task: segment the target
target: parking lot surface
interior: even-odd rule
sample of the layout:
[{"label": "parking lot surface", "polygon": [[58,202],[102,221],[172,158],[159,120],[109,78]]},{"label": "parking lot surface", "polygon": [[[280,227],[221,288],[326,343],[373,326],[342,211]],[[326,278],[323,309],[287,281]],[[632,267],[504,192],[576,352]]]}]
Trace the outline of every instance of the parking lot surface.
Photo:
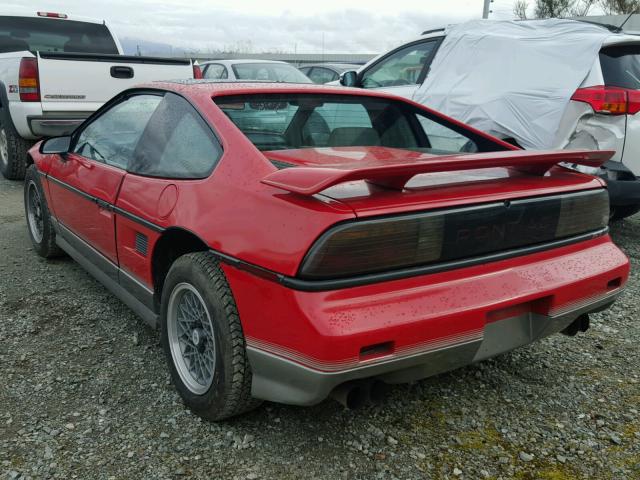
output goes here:
[{"label": "parking lot surface", "polygon": [[247,415],[218,424],[204,422],[184,408],[170,381],[158,335],[69,258],[45,261],[31,250],[23,214],[21,182],[0,181],[0,478],[97,478],[343,479],[502,478],[565,480],[577,478],[640,479],[640,333],[639,306],[640,215],[612,226],[612,237],[632,259],[632,276],[622,297],[609,311],[592,316],[592,329],[573,338],[559,335],[492,360],[410,385],[393,386],[385,403],[349,412],[332,400],[307,409],[267,403]]}]

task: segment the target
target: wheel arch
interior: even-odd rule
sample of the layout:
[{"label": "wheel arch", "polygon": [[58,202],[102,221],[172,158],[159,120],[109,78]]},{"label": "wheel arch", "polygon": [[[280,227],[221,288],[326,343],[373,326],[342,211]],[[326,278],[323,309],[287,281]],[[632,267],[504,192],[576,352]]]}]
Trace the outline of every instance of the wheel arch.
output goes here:
[{"label": "wheel arch", "polygon": [[154,292],[154,301],[157,312],[160,310],[162,290],[164,285],[164,282],[171,266],[177,258],[188,253],[209,250],[209,245],[194,233],[186,229],[179,227],[171,227],[161,233],[160,237],[155,243],[152,254],[151,263],[151,269]]}]

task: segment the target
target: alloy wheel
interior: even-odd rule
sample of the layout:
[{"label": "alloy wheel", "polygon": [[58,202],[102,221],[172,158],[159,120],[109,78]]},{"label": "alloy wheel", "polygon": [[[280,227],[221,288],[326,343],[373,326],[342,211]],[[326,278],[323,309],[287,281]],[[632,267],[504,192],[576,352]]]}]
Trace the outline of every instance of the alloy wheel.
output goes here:
[{"label": "alloy wheel", "polygon": [[167,332],[173,362],[182,381],[191,392],[197,395],[202,395],[208,390],[213,382],[216,363],[216,347],[213,326],[211,316],[200,293],[191,284],[184,282],[175,286],[169,298],[167,313]]},{"label": "alloy wheel", "polygon": [[41,243],[43,239],[44,228],[42,200],[38,189],[36,185],[33,181],[30,181],[27,187],[27,214],[29,229],[36,243]]}]

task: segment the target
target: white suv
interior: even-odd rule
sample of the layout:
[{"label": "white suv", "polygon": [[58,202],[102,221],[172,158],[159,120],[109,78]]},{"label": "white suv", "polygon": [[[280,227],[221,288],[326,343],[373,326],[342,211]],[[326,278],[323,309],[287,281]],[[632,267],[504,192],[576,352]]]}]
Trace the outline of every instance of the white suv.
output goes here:
[{"label": "white suv", "polygon": [[[598,26],[604,39],[593,52],[593,58],[585,67],[586,75],[579,80],[567,95],[565,107],[563,103],[557,119],[558,128],[547,132],[546,146],[539,147],[509,129],[495,111],[485,107],[494,99],[506,106],[503,110],[514,118],[531,112],[517,111],[517,103],[511,101],[518,90],[502,91],[489,78],[500,79],[513,73],[514,64],[522,65],[517,55],[526,55],[526,47],[521,50],[518,41],[511,45],[504,40],[497,44],[506,55],[496,60],[496,49],[473,49],[467,53],[468,63],[453,62],[443,43],[449,30],[441,29],[424,32],[418,39],[404,44],[375,58],[358,70],[342,73],[340,81],[343,85],[386,91],[432,107],[459,120],[498,136],[514,144],[529,149],[559,149],[582,148],[616,150],[615,156],[600,169],[580,169],[600,176],[608,183],[613,218],[623,218],[640,210],[640,58],[640,37],[611,31]],[[553,21],[549,25],[560,30],[561,34],[556,36],[557,50],[544,68],[553,75],[571,64],[570,50],[582,47],[567,43],[567,49],[563,48],[563,33],[586,28],[583,22]],[[489,100],[467,116],[458,114],[480,94]],[[442,71],[447,69],[446,95],[436,96],[434,90],[444,91],[439,83],[435,89],[433,81]],[[534,117],[519,132],[541,125],[545,121]],[[538,102],[558,102],[557,98],[544,98],[545,85],[541,85]],[[456,78],[477,77],[477,82],[458,83]],[[491,23],[475,23],[476,32],[484,27],[491,28]],[[508,128],[491,131],[487,124]],[[489,65],[499,65],[492,71],[487,69]],[[512,24],[521,27],[529,22]]]}]

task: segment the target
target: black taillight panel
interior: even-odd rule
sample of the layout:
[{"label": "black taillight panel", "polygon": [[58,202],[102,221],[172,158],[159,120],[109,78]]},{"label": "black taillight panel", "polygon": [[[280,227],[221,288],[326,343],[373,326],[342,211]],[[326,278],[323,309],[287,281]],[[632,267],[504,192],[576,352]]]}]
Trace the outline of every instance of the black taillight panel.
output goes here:
[{"label": "black taillight panel", "polygon": [[370,274],[465,259],[559,240],[606,228],[609,216],[608,192],[602,189],[560,195],[531,198],[452,209],[424,212],[409,215],[393,216],[339,224],[323,234],[306,255],[299,272],[299,278],[321,280]]}]

